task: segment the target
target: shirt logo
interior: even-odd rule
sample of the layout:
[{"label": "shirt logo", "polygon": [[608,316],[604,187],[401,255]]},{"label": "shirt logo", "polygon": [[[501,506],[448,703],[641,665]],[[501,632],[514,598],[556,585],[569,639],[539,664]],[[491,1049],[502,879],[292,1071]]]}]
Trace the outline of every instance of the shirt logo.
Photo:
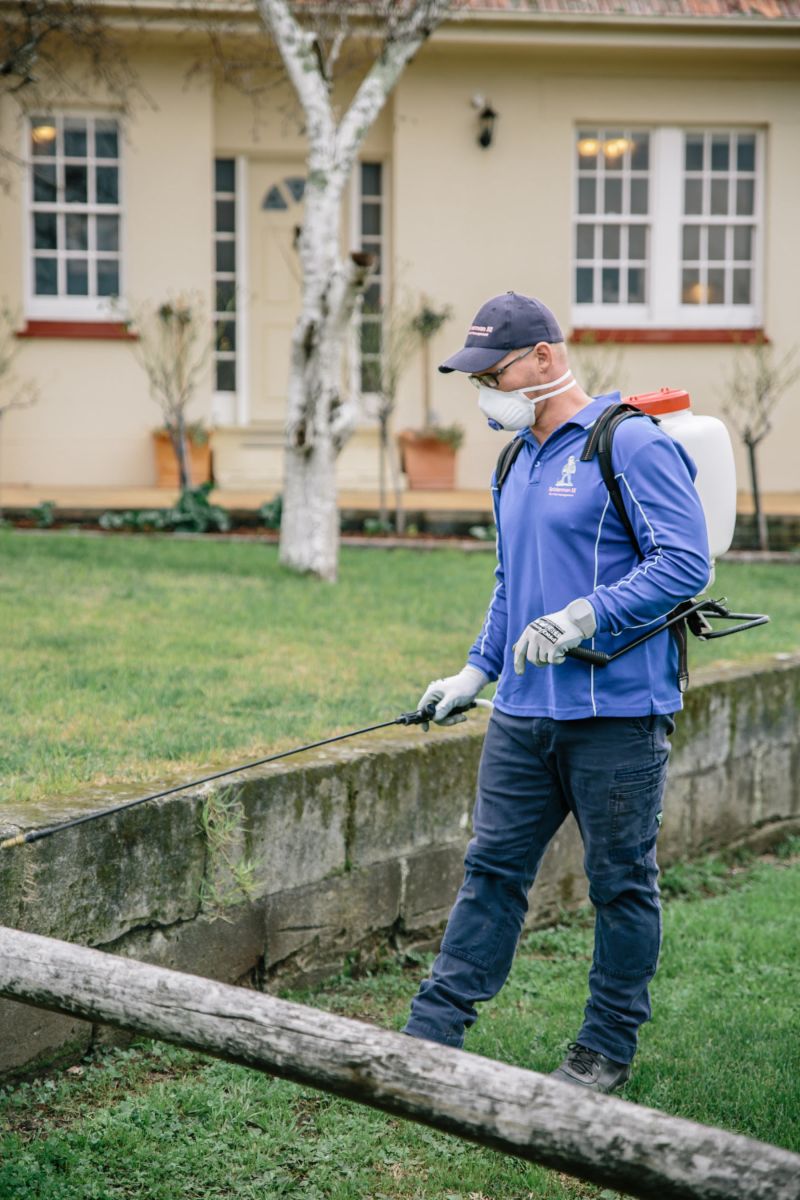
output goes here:
[{"label": "shirt logo", "polygon": [[561,476],[557,483],[548,489],[549,495],[572,496],[576,495],[576,488],[573,482],[577,469],[576,459],[574,455],[570,455],[562,470]]}]

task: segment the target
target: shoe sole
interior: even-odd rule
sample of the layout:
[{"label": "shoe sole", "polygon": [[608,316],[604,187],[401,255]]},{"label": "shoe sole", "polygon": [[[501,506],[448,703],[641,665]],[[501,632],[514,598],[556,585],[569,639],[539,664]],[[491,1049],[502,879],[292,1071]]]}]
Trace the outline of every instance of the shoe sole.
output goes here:
[{"label": "shoe sole", "polygon": [[607,1088],[595,1083],[584,1083],[557,1070],[550,1073],[550,1077],[554,1078],[563,1083],[601,1094],[611,1094],[624,1088],[630,1080],[630,1075]]}]

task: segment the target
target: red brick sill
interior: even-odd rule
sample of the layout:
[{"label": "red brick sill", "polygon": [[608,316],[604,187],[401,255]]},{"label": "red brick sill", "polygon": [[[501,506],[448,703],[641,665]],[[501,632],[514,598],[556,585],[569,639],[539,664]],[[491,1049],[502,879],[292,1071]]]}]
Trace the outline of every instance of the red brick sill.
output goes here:
[{"label": "red brick sill", "polygon": [[17,331],[16,336],[20,338],[90,339],[101,340],[138,341],[138,335],[129,331],[123,322],[95,321],[29,320],[22,330]]},{"label": "red brick sill", "polygon": [[758,342],[769,343],[762,328],[720,329],[710,329],[606,328],[584,328],[573,329],[569,337],[570,343],[579,344],[585,341],[593,343],[640,344],[753,344]]}]

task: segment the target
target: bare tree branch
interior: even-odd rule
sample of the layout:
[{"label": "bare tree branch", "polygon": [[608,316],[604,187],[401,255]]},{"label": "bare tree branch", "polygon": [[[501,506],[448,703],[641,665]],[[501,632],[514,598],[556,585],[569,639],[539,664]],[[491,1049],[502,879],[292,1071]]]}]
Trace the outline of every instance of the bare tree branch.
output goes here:
[{"label": "bare tree branch", "polygon": [[[7,95],[17,104],[20,113],[47,112],[66,102],[74,103],[76,99],[94,102],[100,89],[123,115],[131,112],[136,97],[155,110],[156,104],[144,87],[129,60],[124,39],[114,33],[101,7],[88,0],[17,0],[0,0],[0,100]],[[0,187],[8,189],[13,179],[9,167],[22,168],[29,164],[9,146],[0,144]]]},{"label": "bare tree branch", "polygon": [[20,345],[15,334],[21,322],[20,315],[4,302],[0,306],[0,416],[11,409],[28,407],[39,399],[39,393],[35,384],[29,380],[18,380],[14,372],[14,362],[20,350]]},{"label": "bare tree branch", "polygon": [[91,85],[102,83],[117,103],[127,110],[132,94],[146,95],[139,80],[126,55],[122,39],[114,34],[100,7],[87,0],[61,0],[60,4],[47,0],[18,0],[17,4],[4,4],[0,9],[0,96],[4,91],[24,100],[26,108],[51,103],[59,93],[68,92],[88,97],[91,93],[82,79],[85,72]]},{"label": "bare tree branch", "polygon": [[[39,389],[33,381],[24,379],[20,380],[15,376],[13,367],[20,348],[16,333],[21,318],[4,301],[0,306],[0,434],[6,416],[11,410],[26,408],[38,402],[40,398]],[[0,522],[2,522],[2,511],[0,511]]]},{"label": "bare tree branch", "polygon": [[723,411],[744,441],[756,445],[771,431],[770,417],[780,399],[800,377],[800,347],[794,346],[776,361],[773,346],[761,339],[750,346],[740,348],[735,354],[729,374],[724,383]]},{"label": "bare tree branch", "polygon": [[767,521],[761,500],[757,458],[757,447],[771,430],[771,415],[783,395],[800,377],[799,347],[793,346],[775,362],[773,346],[760,339],[753,344],[735,351],[730,372],[725,382],[722,409],[738,433],[747,450],[752,495],[760,550],[769,549]]},{"label": "bare tree branch", "polygon": [[576,365],[576,375],[587,394],[593,396],[604,394],[611,388],[620,388],[623,376],[622,370],[623,350],[619,345],[608,343],[598,343],[596,336],[591,332],[586,332],[572,348],[570,354]]}]

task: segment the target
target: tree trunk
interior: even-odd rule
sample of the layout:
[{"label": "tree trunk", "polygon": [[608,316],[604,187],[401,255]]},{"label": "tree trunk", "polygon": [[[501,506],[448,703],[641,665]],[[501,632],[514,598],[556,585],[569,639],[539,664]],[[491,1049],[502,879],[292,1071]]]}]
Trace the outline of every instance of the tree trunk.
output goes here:
[{"label": "tree trunk", "polygon": [[747,447],[751,480],[751,487],[759,549],[767,552],[769,548],[768,529],[766,515],[763,510],[761,499],[757,468],[757,441],[745,436],[745,442]]},{"label": "tree trunk", "polygon": [[430,352],[429,339],[423,336],[422,350],[423,388],[424,430],[430,428],[432,424],[432,418],[430,388]]},{"label": "tree trunk", "polygon": [[183,415],[179,413],[176,426],[168,426],[173,447],[178,464],[180,487],[181,493],[192,486],[190,462],[188,450],[185,423]]},{"label": "tree trunk", "polygon": [[394,1113],[506,1153],[650,1200],[797,1200],[800,1181],[800,1156],[738,1135],[676,1118],[611,1097],[587,1093],[535,1073],[265,995],[0,926],[0,995],[90,1020],[101,1021],[210,1054]]},{"label": "tree trunk", "polygon": [[[281,562],[334,580],[339,534],[325,551],[320,540],[320,514],[328,514],[335,503],[335,474],[327,471],[353,430],[357,413],[356,397],[339,397],[343,346],[355,302],[370,269],[363,263],[344,262],[338,252],[343,192],[361,146],[405,66],[448,13],[451,0],[423,0],[395,7],[374,61],[357,88],[355,95],[337,125],[331,100],[331,81],[320,58],[320,47],[311,9],[305,22],[298,23],[287,0],[255,0],[263,21],[275,41],[291,82],[302,106],[309,149],[304,221],[298,246],[303,270],[303,310],[295,329],[289,385],[284,523],[281,532]],[[318,501],[305,524],[303,512],[291,509],[310,495],[309,477],[297,450],[319,456],[322,468]],[[317,450],[313,444],[318,436],[331,443]],[[314,544],[303,548],[297,539]],[[345,17],[348,5],[339,9]]]},{"label": "tree trunk", "polygon": [[389,449],[388,424],[389,417],[387,412],[382,409],[379,418],[379,518],[383,527],[387,527],[389,522],[387,491],[387,464]]},{"label": "tree trunk", "polygon": [[390,435],[389,442],[389,459],[395,510],[395,530],[398,535],[404,534],[406,521],[401,486],[401,473],[396,441]]},{"label": "tree trunk", "polygon": [[319,161],[314,169],[327,183],[308,189],[300,247],[304,270],[303,309],[293,332],[287,413],[283,508],[280,542],[280,561],[291,569],[311,573],[335,582],[338,562],[339,532],[336,487],[336,460],[357,419],[358,407],[354,398],[341,396],[341,385],[347,331],[363,281],[370,269],[366,264],[340,258],[338,251],[338,231],[341,191],[347,179],[340,171]]},{"label": "tree trunk", "polygon": [[285,474],[280,532],[280,563],[300,573],[312,573],[329,582],[336,581],[339,543],[339,518],[336,495],[335,456],[330,439],[316,441],[308,450],[288,446],[285,453]]}]

